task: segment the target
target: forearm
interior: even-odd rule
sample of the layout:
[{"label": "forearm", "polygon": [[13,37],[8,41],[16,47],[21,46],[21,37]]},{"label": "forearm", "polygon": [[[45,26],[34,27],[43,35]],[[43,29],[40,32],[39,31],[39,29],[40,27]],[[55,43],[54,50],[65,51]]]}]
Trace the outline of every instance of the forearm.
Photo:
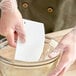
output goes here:
[{"label": "forearm", "polygon": [[7,11],[15,11],[13,10],[17,9],[17,1],[15,0],[2,0],[0,3],[0,7],[1,11],[4,11],[2,12]]}]

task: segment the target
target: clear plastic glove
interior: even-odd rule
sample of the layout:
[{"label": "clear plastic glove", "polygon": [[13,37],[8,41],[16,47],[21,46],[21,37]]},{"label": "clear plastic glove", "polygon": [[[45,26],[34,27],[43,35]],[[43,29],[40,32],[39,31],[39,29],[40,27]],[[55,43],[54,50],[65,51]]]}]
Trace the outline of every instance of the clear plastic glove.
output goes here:
[{"label": "clear plastic glove", "polygon": [[[1,12],[0,25],[0,34],[6,37],[8,41],[8,42],[11,46],[16,47],[16,42],[18,35],[19,37],[22,41],[23,43],[25,40],[25,36],[24,32],[23,25],[22,17],[18,9],[17,10],[17,5],[15,1],[17,0],[2,0],[2,3],[0,4]],[[11,1],[12,1],[12,2],[11,3]]]},{"label": "clear plastic glove", "polygon": [[[51,76],[63,76],[63,75],[74,62],[75,62],[76,58],[76,29],[73,29],[73,30],[63,37],[59,44],[58,45],[55,49],[54,52],[52,52],[49,56],[49,57],[53,57],[57,55],[60,53],[60,57],[58,63],[56,67],[53,71],[53,72],[48,75]],[[55,55],[54,54],[55,52]]]}]

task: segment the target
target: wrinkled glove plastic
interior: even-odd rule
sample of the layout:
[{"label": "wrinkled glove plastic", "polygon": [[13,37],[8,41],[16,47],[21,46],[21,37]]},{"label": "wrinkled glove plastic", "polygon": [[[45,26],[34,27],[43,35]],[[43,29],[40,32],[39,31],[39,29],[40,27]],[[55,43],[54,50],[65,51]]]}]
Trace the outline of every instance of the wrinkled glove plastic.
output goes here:
[{"label": "wrinkled glove plastic", "polygon": [[[59,54],[60,54],[60,59],[59,57],[58,63],[56,67],[53,71],[53,72],[48,75],[51,76],[63,76],[64,74],[75,61],[76,59],[76,29],[73,29],[73,30],[64,36],[56,48],[55,47],[54,53],[53,51],[50,55],[49,53],[49,57],[52,57],[50,58],[57,56]],[[55,51],[55,56],[54,54]],[[56,54],[57,52],[57,55]]]},{"label": "wrinkled glove plastic", "polygon": [[0,4],[1,12],[0,25],[0,34],[6,37],[8,41],[9,45],[14,46],[12,47],[16,47],[16,41],[18,37],[19,37],[22,42],[26,41],[25,40],[25,35],[23,26],[23,22],[21,14],[18,9],[17,7],[17,3],[16,0],[2,0],[2,2]]},{"label": "wrinkled glove plastic", "polygon": [[0,8],[2,12],[4,11],[5,12],[9,10],[10,11],[14,12],[15,9],[17,9],[17,4],[16,0],[2,0],[0,3]]}]

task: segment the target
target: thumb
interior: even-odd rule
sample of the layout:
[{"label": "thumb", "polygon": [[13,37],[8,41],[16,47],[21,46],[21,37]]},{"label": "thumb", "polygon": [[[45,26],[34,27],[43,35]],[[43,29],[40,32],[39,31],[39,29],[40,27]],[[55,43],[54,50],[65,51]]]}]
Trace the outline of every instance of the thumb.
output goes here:
[{"label": "thumb", "polygon": [[48,56],[51,58],[53,58],[57,56],[62,53],[65,47],[61,42],[57,45],[57,46]]},{"label": "thumb", "polygon": [[13,30],[10,30],[7,36],[6,37],[9,45],[13,46],[11,47],[16,47],[15,39]]}]

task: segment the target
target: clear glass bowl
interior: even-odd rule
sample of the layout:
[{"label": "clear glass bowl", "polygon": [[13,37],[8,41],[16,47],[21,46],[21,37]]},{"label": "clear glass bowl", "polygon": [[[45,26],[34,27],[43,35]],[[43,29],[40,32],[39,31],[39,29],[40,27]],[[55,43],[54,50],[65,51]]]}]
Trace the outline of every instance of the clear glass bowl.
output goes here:
[{"label": "clear glass bowl", "polygon": [[45,43],[44,49],[39,61],[37,62],[26,62],[14,60],[15,50],[15,48],[13,48],[8,45],[6,40],[2,42],[1,41],[0,48],[0,73],[1,75],[0,76],[48,76],[49,73],[52,72],[52,71],[56,66],[57,61],[59,56],[57,56],[53,58],[49,58],[48,55],[49,53],[53,51],[54,48],[50,45],[49,44],[49,39],[47,39],[46,38]]}]

